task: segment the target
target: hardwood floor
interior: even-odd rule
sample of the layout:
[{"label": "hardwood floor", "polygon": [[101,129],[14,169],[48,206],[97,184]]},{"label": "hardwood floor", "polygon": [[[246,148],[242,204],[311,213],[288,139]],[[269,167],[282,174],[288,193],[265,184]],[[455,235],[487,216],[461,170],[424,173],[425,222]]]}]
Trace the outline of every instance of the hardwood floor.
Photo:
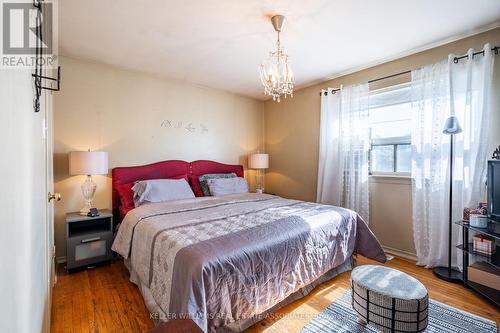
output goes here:
[{"label": "hardwood floor", "polygon": [[69,274],[60,266],[58,272],[58,281],[53,290],[51,333],[72,333],[89,332],[94,333],[117,332],[143,332],[155,326],[149,317],[149,312],[137,287],[129,281],[129,274],[122,261],[118,261],[109,265],[97,267],[93,269]]},{"label": "hardwood floor", "polygon": [[[120,260],[109,265],[68,275],[61,267],[58,273],[58,282],[53,292],[51,333],[110,332],[143,332],[153,327],[153,323],[149,318],[149,314],[138,288],[128,280],[128,272]],[[350,272],[347,272],[317,287],[310,295],[283,308],[273,315],[248,329],[252,333],[263,332],[268,333],[297,332],[315,316],[344,293],[350,286]],[[447,304],[496,321],[500,327],[500,310],[473,292],[457,284],[451,284],[438,279],[429,270],[415,266],[413,262],[395,258],[386,265],[403,271],[415,277],[425,284],[431,298]],[[368,264],[370,260],[360,257],[357,264]]]}]

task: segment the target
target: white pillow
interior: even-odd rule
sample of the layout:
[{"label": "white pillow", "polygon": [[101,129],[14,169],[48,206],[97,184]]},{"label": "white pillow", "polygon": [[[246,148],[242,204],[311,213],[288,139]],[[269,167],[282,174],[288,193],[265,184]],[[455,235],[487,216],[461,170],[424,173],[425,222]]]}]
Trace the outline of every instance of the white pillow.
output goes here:
[{"label": "white pillow", "polygon": [[154,180],[137,181],[132,188],[134,195],[134,202],[135,208],[146,203],[161,202],[185,199],[196,198],[191,188],[185,179],[156,179]]},{"label": "white pillow", "polygon": [[232,178],[225,178],[207,179],[207,183],[212,196],[220,196],[232,194],[243,193],[248,193],[248,186],[247,182],[244,178],[238,177]]}]

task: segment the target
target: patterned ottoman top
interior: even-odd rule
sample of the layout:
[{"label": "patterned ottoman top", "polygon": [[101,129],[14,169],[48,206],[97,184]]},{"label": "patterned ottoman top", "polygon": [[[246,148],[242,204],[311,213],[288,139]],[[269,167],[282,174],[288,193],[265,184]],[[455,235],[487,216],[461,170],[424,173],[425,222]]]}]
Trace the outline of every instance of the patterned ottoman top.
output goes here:
[{"label": "patterned ottoman top", "polygon": [[414,299],[421,299],[427,296],[427,290],[421,282],[405,273],[391,268],[377,265],[363,265],[357,267],[352,271],[351,276],[352,281],[358,285],[367,289],[383,295],[405,300]]}]

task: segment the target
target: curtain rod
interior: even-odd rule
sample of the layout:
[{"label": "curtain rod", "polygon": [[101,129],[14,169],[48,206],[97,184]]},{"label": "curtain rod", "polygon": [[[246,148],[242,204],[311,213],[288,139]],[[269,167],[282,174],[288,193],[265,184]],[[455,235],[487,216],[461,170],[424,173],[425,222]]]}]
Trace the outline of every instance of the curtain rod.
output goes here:
[{"label": "curtain rod", "polygon": [[[405,71],[393,74],[378,78],[374,79],[368,81],[368,83],[371,83],[391,78],[398,76],[407,74],[411,73],[411,70],[406,70],[408,71]],[[454,57],[453,61],[456,65],[457,64],[459,60],[464,59],[469,57],[469,55],[467,54],[462,56],[456,57]],[[500,50],[500,46],[496,46],[490,49],[493,51],[495,55],[498,55]],[[480,54],[484,56],[485,52],[484,50],[476,52],[472,53],[472,57],[473,57]],[[331,94],[334,94],[338,91],[340,91],[340,88],[335,88],[331,89]],[[324,92],[325,96],[329,93],[326,91]],[[321,92],[319,94],[321,97]]]}]

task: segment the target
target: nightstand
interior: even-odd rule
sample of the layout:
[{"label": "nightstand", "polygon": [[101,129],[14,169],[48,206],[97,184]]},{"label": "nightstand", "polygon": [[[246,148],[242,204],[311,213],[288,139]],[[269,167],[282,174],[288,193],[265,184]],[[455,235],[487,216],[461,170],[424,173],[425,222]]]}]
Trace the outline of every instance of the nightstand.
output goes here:
[{"label": "nightstand", "polygon": [[110,210],[99,210],[99,216],[95,217],[82,216],[78,212],[66,214],[66,248],[67,260],[66,267],[68,271],[77,268],[84,267],[88,267],[104,261],[110,261],[112,257],[111,245],[113,240],[113,216]]}]

